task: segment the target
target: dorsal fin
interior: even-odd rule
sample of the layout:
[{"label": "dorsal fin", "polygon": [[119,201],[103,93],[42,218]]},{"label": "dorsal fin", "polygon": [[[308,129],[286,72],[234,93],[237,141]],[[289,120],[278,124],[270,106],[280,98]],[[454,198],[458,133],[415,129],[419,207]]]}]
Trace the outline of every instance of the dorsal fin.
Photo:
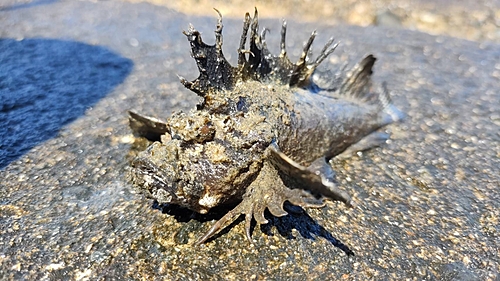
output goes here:
[{"label": "dorsal fin", "polygon": [[382,123],[387,124],[403,120],[405,115],[395,107],[392,103],[386,82],[382,83],[381,87],[372,90],[372,81],[371,76],[373,72],[373,68],[376,58],[370,54],[352,68],[347,74],[343,74],[347,67],[347,63],[342,66],[335,72],[330,71],[322,73],[315,73],[312,84],[318,88],[311,88],[319,94],[335,98],[346,99],[359,104],[365,104],[378,107],[380,111],[384,111],[387,115]]},{"label": "dorsal fin", "polygon": [[237,71],[234,67],[231,66],[222,53],[222,42],[223,44],[222,31],[223,27],[222,22],[222,17],[219,11],[215,9],[219,16],[215,32],[216,36],[216,45],[208,45],[204,43],[201,37],[201,35],[191,24],[187,32],[182,32],[186,35],[191,46],[191,55],[196,61],[200,74],[196,80],[190,82],[180,76],[181,83],[186,87],[201,96],[204,97],[210,89],[215,89],[220,90],[230,88],[235,84],[235,75]]},{"label": "dorsal fin", "polygon": [[251,23],[250,38],[250,50],[248,62],[254,76],[254,79],[259,80],[262,78],[267,76],[271,71],[270,62],[265,58],[270,54],[262,39],[262,36],[258,34],[259,27],[258,18],[258,12],[255,8],[255,13]]},{"label": "dorsal fin", "polygon": [[[293,87],[307,88],[311,86],[311,77],[318,65],[330,54],[334,51],[337,45],[333,45],[333,39],[329,40],[319,55],[313,62],[309,63],[307,57],[310,53],[310,49],[316,35],[315,31],[304,46],[303,53],[298,62],[294,64],[288,58],[285,45],[286,29],[286,22],[283,21],[281,32],[281,51],[279,55],[272,55],[268,49],[265,40],[265,36],[268,29],[264,29],[259,35],[258,13],[256,8],[253,19],[247,12],[244,22],[242,34],[238,51],[238,63],[236,67],[231,66],[222,53],[222,31],[223,27],[221,14],[216,10],[218,16],[217,27],[215,31],[216,41],[215,45],[208,45],[204,43],[199,32],[191,26],[185,34],[191,46],[191,54],[197,64],[200,74],[198,78],[191,82],[179,76],[182,85],[203,97],[212,90],[232,89],[238,81],[250,79],[266,83],[270,81],[279,83]],[[245,49],[248,33],[250,29],[249,44],[249,49]]]},{"label": "dorsal fin", "polygon": [[310,49],[314,40],[316,36],[316,30],[311,35],[309,39],[304,46],[301,56],[296,64],[290,79],[289,86],[294,86],[295,85],[302,88],[308,88],[312,82],[311,77],[314,72],[321,62],[333,52],[339,44],[336,44],[331,47],[333,43],[333,37],[328,41],[323,48],[320,54],[313,63],[307,63],[307,57],[310,52]]},{"label": "dorsal fin", "polygon": [[346,78],[343,82],[339,89],[339,93],[342,95],[350,96],[360,100],[366,101],[370,98],[369,93],[370,95],[371,79],[372,69],[376,59],[373,55],[370,54],[366,57],[359,63],[348,73]]},{"label": "dorsal fin", "polygon": [[[200,73],[198,78],[190,82],[183,78],[179,77],[182,84],[200,96],[205,98],[209,92],[231,89],[240,81],[251,79],[265,83],[277,83],[311,90],[317,92],[323,92],[327,95],[336,98],[344,98],[351,99],[355,102],[371,104],[378,106],[391,116],[388,121],[400,121],[404,115],[392,105],[388,91],[384,83],[380,91],[376,92],[371,91],[372,82],[371,77],[376,59],[372,54],[368,55],[359,63],[342,80],[341,75],[329,76],[325,80],[334,79],[333,83],[326,83],[326,88],[313,82],[312,76],[320,63],[336,49],[337,44],[333,44],[333,38],[326,43],[318,57],[310,63],[308,57],[311,52],[311,48],[317,32],[313,32],[308,40],[304,45],[301,56],[296,63],[292,63],[287,55],[286,46],[286,37],[287,23],[283,21],[281,31],[280,54],[276,56],[268,50],[265,38],[268,29],[264,28],[259,35],[258,12],[256,8],[253,18],[246,12],[238,52],[238,63],[236,67],[231,66],[224,56],[222,50],[223,39],[222,34],[222,17],[219,11],[215,10],[218,14],[217,26],[215,31],[216,41],[215,45],[208,45],[204,43],[199,32],[191,25],[185,34],[191,46],[191,55],[195,59]],[[249,49],[246,49],[247,38],[249,42]],[[203,102],[200,107],[204,106]]]}]

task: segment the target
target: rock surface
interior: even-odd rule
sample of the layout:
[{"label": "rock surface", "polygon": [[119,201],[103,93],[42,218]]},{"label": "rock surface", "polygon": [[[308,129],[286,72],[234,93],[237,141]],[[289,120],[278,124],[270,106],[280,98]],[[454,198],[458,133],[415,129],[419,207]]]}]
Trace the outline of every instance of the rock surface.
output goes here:
[{"label": "rock surface", "polygon": [[218,8],[225,16],[239,17],[255,5],[261,10],[262,17],[291,18],[305,21],[332,24],[346,23],[352,25],[366,26],[371,25],[389,25],[393,27],[398,26],[402,28],[420,31],[436,35],[446,35],[459,38],[477,41],[491,41],[500,42],[500,0],[400,0],[396,1],[390,0],[346,0],[342,1],[320,0],[311,1],[295,0],[289,0],[285,6],[281,0],[273,0],[259,1],[253,5],[246,0],[180,0],[176,1],[158,0],[109,0],[114,1],[147,2],[168,7],[185,13],[206,16],[211,14],[213,6]]},{"label": "rock surface", "polygon": [[[1,127],[0,182],[0,279],[55,280],[146,279],[150,280],[218,278],[256,280],[268,279],[395,280],[496,280],[500,271],[499,243],[500,183],[500,92],[500,47],[493,43],[479,43],[403,30],[378,27],[327,26],[316,23],[301,23],[289,19],[288,51],[297,59],[303,42],[312,30],[318,29],[317,49],[333,34],[342,43],[328,63],[355,62],[369,52],[378,57],[374,77],[377,82],[386,81],[393,92],[394,103],[409,116],[404,123],[390,126],[391,142],[385,146],[333,164],[343,188],[356,198],[359,207],[350,211],[340,204],[329,202],[326,208],[271,219],[271,224],[253,231],[254,246],[246,244],[242,222],[205,244],[197,248],[191,244],[221,215],[217,210],[204,217],[178,208],[154,206],[135,193],[125,176],[129,161],[137,145],[128,128],[126,111],[130,109],[157,116],[167,116],[174,110],[187,110],[196,104],[198,98],[179,83],[176,74],[192,79],[198,75],[194,61],[190,58],[188,44],[181,31],[193,23],[209,42],[214,42],[215,17],[191,17],[155,5],[114,2],[40,1],[39,5],[14,4],[0,8],[0,123]],[[224,19],[225,52],[234,64],[242,19]],[[273,31],[267,42],[277,52],[280,19],[261,21]]]}]

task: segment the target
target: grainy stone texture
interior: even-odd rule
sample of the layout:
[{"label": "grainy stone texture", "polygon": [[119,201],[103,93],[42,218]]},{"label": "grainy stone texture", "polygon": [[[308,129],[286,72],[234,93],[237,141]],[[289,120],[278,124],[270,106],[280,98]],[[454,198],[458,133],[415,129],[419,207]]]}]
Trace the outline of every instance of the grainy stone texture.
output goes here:
[{"label": "grainy stone texture", "polygon": [[189,14],[204,15],[211,15],[212,8],[216,7],[227,16],[237,17],[256,6],[260,8],[263,17],[292,18],[304,21],[334,24],[344,23],[361,26],[378,25],[396,27],[420,31],[436,35],[446,35],[470,40],[481,41],[486,40],[500,42],[500,0],[397,0],[345,0],[341,1],[331,0],[317,0],[313,1],[289,0],[285,6],[281,0],[257,0],[253,1],[241,0],[180,0],[176,1],[162,0],[109,0],[114,1],[147,2],[165,6]]},{"label": "grainy stone texture", "polygon": [[[328,203],[326,208],[272,219],[270,225],[254,228],[254,245],[246,244],[243,223],[236,224],[205,245],[195,248],[192,244],[223,212],[216,211],[204,217],[177,208],[153,206],[134,192],[125,176],[129,161],[137,146],[128,128],[126,110],[132,109],[155,116],[167,116],[174,110],[188,110],[199,100],[178,82],[176,73],[192,80],[198,75],[195,64],[189,56],[188,42],[181,32],[191,22],[201,31],[208,42],[214,42],[215,17],[186,16],[159,6],[115,2],[41,1],[38,5],[1,6],[0,15],[0,126],[15,142],[8,142],[5,135],[1,135],[0,148],[9,152],[0,155],[3,166],[0,171],[0,279],[54,280],[145,279],[149,280],[218,278],[256,280],[268,279],[395,280],[496,280],[499,271],[500,160],[500,47],[493,43],[479,43],[403,30],[377,27],[327,26],[316,23],[302,23],[289,19],[288,51],[297,59],[303,42],[314,28],[318,30],[317,49],[333,34],[342,43],[328,63],[355,62],[370,52],[378,58],[374,77],[377,82],[386,81],[393,92],[394,103],[408,115],[406,122],[388,127],[392,134],[391,143],[348,159],[333,162],[343,188],[355,197],[359,207],[349,211],[340,203]],[[234,64],[242,20],[224,20],[225,53]],[[268,44],[278,50],[279,19],[261,21],[274,32],[268,37]],[[26,120],[50,119],[36,122],[31,129]],[[20,142],[19,138],[28,138],[29,145]],[[49,98],[46,104],[37,98]],[[12,60],[13,55],[23,61]]]}]

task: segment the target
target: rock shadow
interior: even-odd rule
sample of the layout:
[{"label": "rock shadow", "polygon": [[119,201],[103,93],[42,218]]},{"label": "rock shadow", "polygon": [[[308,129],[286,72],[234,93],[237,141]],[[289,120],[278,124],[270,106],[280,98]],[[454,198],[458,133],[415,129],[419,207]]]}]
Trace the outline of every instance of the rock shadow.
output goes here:
[{"label": "rock shadow", "polygon": [[306,211],[302,208],[285,202],[285,209],[289,214],[282,217],[274,217],[268,211],[265,218],[269,220],[268,224],[260,226],[262,232],[272,236],[272,229],[274,226],[280,235],[289,239],[297,239],[292,233],[292,229],[296,229],[303,238],[314,240],[318,237],[321,237],[325,239],[333,245],[343,251],[347,256],[354,256],[354,252],[349,247],[333,236],[330,232],[308,215]]},{"label": "rock shadow", "polygon": [[128,76],[133,67],[133,62],[101,46],[94,46],[78,42],[53,39],[38,38],[19,40],[2,38],[0,42],[0,170],[38,144],[56,136],[61,127],[81,116],[86,110],[108,94]]},{"label": "rock shadow", "polygon": [[58,0],[36,0],[27,3],[23,3],[6,6],[2,7],[0,5],[0,11],[10,11],[27,8],[43,5],[46,5],[54,3],[60,1]]},{"label": "rock shadow", "polygon": [[175,217],[176,221],[185,223],[194,220],[204,223],[209,221],[221,219],[228,211],[237,206],[237,204],[218,206],[213,208],[206,214],[200,214],[196,212],[183,207],[177,205],[167,204],[161,204],[154,200],[151,207],[154,209],[160,210],[163,214],[167,214]]},{"label": "rock shadow", "polygon": [[[354,256],[354,252],[346,245],[336,238],[327,230],[308,215],[306,211],[300,207],[285,202],[285,209],[289,214],[282,217],[275,217],[266,211],[265,216],[269,223],[260,226],[262,233],[269,235],[273,235],[273,226],[277,230],[280,235],[288,239],[296,239],[291,230],[296,229],[303,238],[314,240],[318,237],[322,237],[349,256]],[[165,204],[161,204],[154,202],[152,207],[159,210],[163,213],[173,216],[179,222],[187,223],[192,220],[203,222],[221,219],[224,215],[236,205],[230,206],[219,206],[210,210],[207,214],[203,215],[182,207],[175,205]],[[228,233],[236,224],[241,223],[244,219],[243,214],[234,222],[206,241],[210,241]],[[254,219],[252,222],[252,231],[255,227],[256,223]]]}]

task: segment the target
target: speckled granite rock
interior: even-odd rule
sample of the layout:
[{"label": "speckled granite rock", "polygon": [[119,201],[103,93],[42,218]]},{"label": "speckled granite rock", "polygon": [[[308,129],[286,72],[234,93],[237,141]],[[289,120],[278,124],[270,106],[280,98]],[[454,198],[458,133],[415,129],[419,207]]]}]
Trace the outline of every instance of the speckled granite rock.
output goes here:
[{"label": "speckled granite rock", "polygon": [[[0,175],[0,279],[56,280],[143,279],[303,279],[364,280],[368,279],[495,280],[500,269],[499,245],[500,115],[498,104],[500,83],[500,46],[426,35],[414,32],[379,28],[335,27],[289,21],[289,52],[296,58],[310,30],[318,29],[318,47],[334,34],[342,43],[329,62],[356,61],[368,52],[378,56],[374,79],[387,82],[394,93],[394,103],[409,115],[405,123],[388,127],[393,135],[390,144],[332,164],[343,187],[356,198],[359,207],[349,211],[342,204],[328,203],[326,208],[272,220],[269,226],[253,229],[254,246],[246,243],[241,222],[201,247],[192,246],[196,236],[204,232],[220,214],[216,211],[206,217],[175,208],[156,208],[134,192],[125,176],[129,158],[135,145],[127,125],[126,111],[132,108],[151,115],[166,116],[174,109],[190,109],[198,99],[177,81],[177,73],[189,79],[197,77],[196,66],[189,56],[188,44],[181,32],[190,22],[203,32],[207,41],[212,42],[215,18],[194,18],[148,4],[73,1],[63,2],[46,1],[41,4],[0,11],[1,46],[10,46],[0,49],[0,126],[9,128],[11,112],[30,118],[52,118],[51,107],[27,98],[25,111],[7,104],[8,97],[31,97],[9,83],[20,77],[50,97],[60,117],[39,123],[44,126],[14,132],[15,137],[30,138],[31,143],[20,158],[0,155],[5,164]],[[234,63],[242,20],[225,19],[225,52]],[[7,53],[31,60],[31,64],[11,62]],[[280,21],[276,19],[261,22],[273,30],[279,30]],[[17,151],[3,135],[0,144],[2,149]],[[267,42],[278,50],[278,39],[274,31]],[[82,94],[60,98],[75,91]],[[76,56],[67,56],[68,47]]]}]

